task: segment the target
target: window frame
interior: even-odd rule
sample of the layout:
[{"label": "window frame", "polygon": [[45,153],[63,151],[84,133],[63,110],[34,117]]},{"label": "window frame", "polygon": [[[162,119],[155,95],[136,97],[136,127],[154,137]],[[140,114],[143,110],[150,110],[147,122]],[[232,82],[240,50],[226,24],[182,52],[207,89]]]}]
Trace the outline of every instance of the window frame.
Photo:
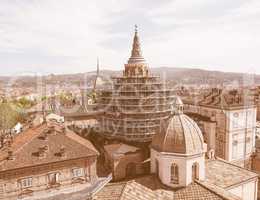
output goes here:
[{"label": "window frame", "polygon": [[172,184],[177,185],[179,184],[179,168],[177,164],[176,163],[172,163],[170,169],[170,173],[171,177],[170,175],[170,180]]},{"label": "window frame", "polygon": [[[70,171],[72,172],[72,176],[73,178],[77,178],[84,177],[85,173],[84,174],[84,169],[82,168],[74,168]],[[78,173],[80,170],[81,173],[80,174]]]},{"label": "window frame", "polygon": [[20,178],[19,182],[21,189],[25,189],[33,187],[33,177],[26,177],[21,179]]},{"label": "window frame", "polygon": [[[54,185],[59,184],[59,180],[60,172],[51,172],[53,173],[48,173],[47,176],[48,185]],[[55,177],[55,184],[53,181],[52,183],[51,176],[54,175]]]}]

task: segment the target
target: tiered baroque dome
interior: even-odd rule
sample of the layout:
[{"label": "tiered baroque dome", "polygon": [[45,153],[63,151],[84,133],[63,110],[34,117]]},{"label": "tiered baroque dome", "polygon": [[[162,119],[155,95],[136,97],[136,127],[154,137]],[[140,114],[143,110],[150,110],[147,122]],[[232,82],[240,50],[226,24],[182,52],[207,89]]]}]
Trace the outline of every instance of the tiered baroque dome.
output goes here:
[{"label": "tiered baroque dome", "polygon": [[142,142],[150,142],[158,130],[162,119],[167,119],[171,112],[171,103],[174,98],[174,95],[172,90],[166,88],[164,84],[160,81],[159,77],[153,76],[149,73],[148,65],[142,56],[140,44],[137,30],[135,30],[131,56],[125,65],[125,69],[122,76],[112,78],[113,82],[112,90],[107,90],[101,91],[98,104],[100,109],[104,108],[105,114],[100,120],[100,132],[108,138],[117,139],[121,139],[125,141]]}]

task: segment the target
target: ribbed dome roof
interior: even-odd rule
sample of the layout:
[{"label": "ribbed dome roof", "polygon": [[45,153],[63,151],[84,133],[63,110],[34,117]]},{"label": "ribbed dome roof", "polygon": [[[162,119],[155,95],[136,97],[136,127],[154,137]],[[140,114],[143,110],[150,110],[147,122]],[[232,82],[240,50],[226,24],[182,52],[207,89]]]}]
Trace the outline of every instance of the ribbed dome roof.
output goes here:
[{"label": "ribbed dome roof", "polygon": [[202,133],[196,122],[186,115],[181,111],[176,113],[169,119],[161,124],[161,130],[154,137],[152,143],[152,147],[158,151],[161,152],[175,153],[193,155],[203,153],[204,142]]}]

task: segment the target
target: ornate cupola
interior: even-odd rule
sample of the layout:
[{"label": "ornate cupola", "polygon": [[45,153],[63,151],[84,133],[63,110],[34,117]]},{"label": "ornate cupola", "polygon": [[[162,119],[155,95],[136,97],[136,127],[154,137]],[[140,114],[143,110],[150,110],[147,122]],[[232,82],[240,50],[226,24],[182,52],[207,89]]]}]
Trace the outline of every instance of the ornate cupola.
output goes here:
[{"label": "ornate cupola", "polygon": [[143,76],[143,77],[148,76],[148,65],[142,55],[141,47],[138,34],[137,26],[135,24],[135,31],[132,48],[131,55],[131,56],[129,59],[127,64],[125,64],[125,68],[124,75],[128,77]]},{"label": "ornate cupola", "polygon": [[162,121],[160,130],[153,138],[151,148],[151,171],[157,174],[161,181],[166,185],[173,187],[185,187],[193,181],[198,180],[203,180],[205,177],[205,162],[204,157],[206,150],[206,146],[204,143],[203,136],[199,127],[193,120],[183,113],[183,104],[180,98],[176,97],[177,98],[173,101],[172,110],[172,115],[169,119]]}]

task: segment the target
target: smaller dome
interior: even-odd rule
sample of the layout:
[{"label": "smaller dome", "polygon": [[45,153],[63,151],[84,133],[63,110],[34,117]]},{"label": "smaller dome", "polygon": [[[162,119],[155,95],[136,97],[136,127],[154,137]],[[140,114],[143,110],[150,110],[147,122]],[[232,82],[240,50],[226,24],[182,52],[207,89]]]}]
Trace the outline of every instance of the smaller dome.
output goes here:
[{"label": "smaller dome", "polygon": [[192,155],[199,154],[204,152],[204,142],[202,133],[196,122],[182,112],[182,108],[183,104],[179,98],[177,98],[173,106],[176,106],[172,116],[167,120],[160,124],[161,130],[154,137],[152,143],[152,148],[160,152],[174,153]]}]

